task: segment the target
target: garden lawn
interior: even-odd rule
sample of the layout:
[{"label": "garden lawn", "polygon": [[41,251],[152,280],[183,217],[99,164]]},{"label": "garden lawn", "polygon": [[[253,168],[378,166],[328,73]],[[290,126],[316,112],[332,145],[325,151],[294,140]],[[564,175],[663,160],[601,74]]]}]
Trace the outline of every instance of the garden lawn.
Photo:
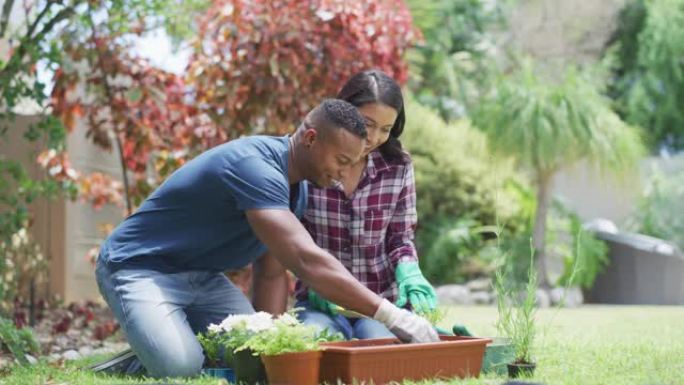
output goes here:
[{"label": "garden lawn", "polygon": [[[543,310],[538,313],[539,329],[535,355],[538,365],[533,381],[557,385],[588,385],[595,384],[618,385],[639,385],[684,384],[684,307],[608,306],[585,306],[577,309]],[[154,380],[136,380],[115,378],[95,375],[79,369],[94,361],[90,359],[69,364],[62,368],[52,367],[42,364],[29,368],[17,368],[0,376],[0,385],[73,385],[162,383]],[[495,330],[496,309],[492,307],[450,307],[441,326],[447,326],[455,322],[464,323],[477,335],[493,335]],[[500,384],[506,381],[503,377],[484,376],[479,379],[445,381],[424,381],[417,384]],[[177,380],[169,381],[174,384],[195,384],[218,385],[219,380],[202,378],[187,381]]]}]

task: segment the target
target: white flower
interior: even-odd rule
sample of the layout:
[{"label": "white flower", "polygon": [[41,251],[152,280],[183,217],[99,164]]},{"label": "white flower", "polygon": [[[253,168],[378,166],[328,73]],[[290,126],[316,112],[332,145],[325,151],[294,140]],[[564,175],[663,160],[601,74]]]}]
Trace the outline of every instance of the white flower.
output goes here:
[{"label": "white flower", "polygon": [[62,166],[58,164],[58,165],[51,167],[48,171],[48,172],[50,176],[54,176],[62,172]]},{"label": "white flower", "polygon": [[231,4],[226,4],[221,10],[221,14],[227,16],[233,15],[232,14],[234,10],[234,6]]},{"label": "white flower", "polygon": [[335,17],[335,13],[327,10],[320,9],[315,12],[316,16],[320,18],[322,21],[326,22],[331,20]]},{"label": "white flower", "polygon": [[246,322],[248,316],[243,314],[238,314],[236,315],[230,315],[223,320],[219,326],[223,330],[226,332],[229,332],[239,324]]},{"label": "white flower", "polygon": [[21,246],[22,242],[22,241],[20,237],[17,233],[13,234],[12,233],[11,239],[12,247],[13,249],[17,249]]},{"label": "white flower", "polygon": [[209,325],[208,328],[207,328],[209,332],[213,333],[217,333],[221,332],[222,329],[220,325],[214,324],[213,323]]},{"label": "white flower", "polygon": [[267,330],[273,327],[273,320],[272,315],[266,312],[257,312],[249,317],[247,321],[247,328],[248,330],[256,333]]},{"label": "white flower", "polygon": [[300,323],[299,322],[296,317],[295,317],[288,313],[284,313],[278,317],[278,321],[286,325],[291,326],[297,325]]},{"label": "white flower", "polygon": [[67,176],[72,179],[77,179],[78,177],[78,173],[72,168],[68,168],[66,171]]}]

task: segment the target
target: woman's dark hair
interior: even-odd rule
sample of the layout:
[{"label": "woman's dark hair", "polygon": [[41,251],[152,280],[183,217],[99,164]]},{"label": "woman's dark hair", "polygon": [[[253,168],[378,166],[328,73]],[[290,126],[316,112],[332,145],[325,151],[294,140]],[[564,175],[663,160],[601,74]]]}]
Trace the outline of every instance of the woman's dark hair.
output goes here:
[{"label": "woman's dark hair", "polygon": [[357,74],[350,78],[337,95],[335,98],[345,100],[358,108],[367,104],[379,102],[395,109],[398,114],[390,133],[388,140],[378,148],[385,159],[390,160],[404,159],[406,155],[403,151],[399,138],[403,131],[405,123],[404,101],[399,85],[389,76],[383,72],[378,70],[368,70]]}]

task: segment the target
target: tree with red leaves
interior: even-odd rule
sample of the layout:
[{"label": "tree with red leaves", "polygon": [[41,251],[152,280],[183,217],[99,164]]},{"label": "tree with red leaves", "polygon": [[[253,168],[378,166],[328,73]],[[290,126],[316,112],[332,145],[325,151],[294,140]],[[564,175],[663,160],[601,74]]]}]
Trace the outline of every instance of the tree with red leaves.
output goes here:
[{"label": "tree with red leaves", "polygon": [[[403,58],[404,53],[417,38],[418,32],[412,27],[410,14],[403,1],[385,0],[376,2],[329,0],[302,0],[254,1],[215,1],[198,22],[198,35],[193,41],[194,51],[185,79],[152,67],[144,60],[131,56],[129,47],[106,27],[91,20],[89,35],[65,43],[65,52],[74,63],[85,62],[89,71],[78,71],[76,65],[57,71],[53,99],[54,112],[69,129],[77,118],[87,119],[87,135],[97,145],[108,150],[117,149],[121,162],[123,186],[117,186],[116,180],[98,173],[79,178],[82,196],[97,206],[118,201],[122,189],[128,215],[170,173],[197,154],[226,140],[253,133],[284,133],[290,131],[305,112],[323,98],[333,96],[341,84],[354,73],[370,67],[380,68],[402,82],[407,79],[407,65]],[[74,91],[83,85],[90,92],[79,97]]]},{"label": "tree with red leaves", "polygon": [[[156,0],[145,3],[116,0],[110,2],[73,0],[62,5],[46,4],[56,9],[35,10],[37,15],[56,15],[54,19],[36,20],[28,25],[44,26],[40,33],[21,38],[9,62],[0,71],[8,79],[22,79],[34,73],[38,60],[47,60],[55,81],[49,104],[51,131],[60,135],[37,157],[50,179],[67,186],[77,186],[80,198],[97,208],[113,203],[126,206],[126,215],[133,213],[137,205],[172,172],[196,155],[218,144],[243,135],[259,133],[282,134],[293,129],[304,113],[323,98],[335,95],[341,84],[354,73],[370,68],[379,68],[403,83],[407,78],[407,65],[402,56],[419,36],[405,3],[398,0],[371,1],[355,0],[219,0],[205,6],[209,9],[198,18],[196,36],[191,40],[194,51],[185,76],[170,74],[152,66],[145,60],[133,54],[132,43],[134,37],[161,26],[157,17],[176,3]],[[117,152],[122,172],[114,176],[97,172],[86,175],[72,168],[63,139],[65,134],[72,133],[77,121],[85,123],[87,138],[104,150]],[[19,95],[26,86],[0,82],[0,91],[17,90],[3,95]],[[193,8],[202,10],[202,0],[192,0]],[[38,100],[40,92],[27,94]],[[44,85],[37,83],[36,90],[44,90]]]},{"label": "tree with red leaves", "polygon": [[281,133],[290,131],[307,111],[324,97],[333,97],[344,82],[355,73],[371,68],[381,69],[402,83],[407,79],[407,65],[403,57],[405,52],[419,37],[419,31],[413,27],[408,7],[403,1],[391,0],[367,1],[357,0],[221,0],[215,2],[200,20],[198,35],[194,42],[194,52],[187,72],[187,82],[194,87],[196,105],[232,138],[256,132]]}]

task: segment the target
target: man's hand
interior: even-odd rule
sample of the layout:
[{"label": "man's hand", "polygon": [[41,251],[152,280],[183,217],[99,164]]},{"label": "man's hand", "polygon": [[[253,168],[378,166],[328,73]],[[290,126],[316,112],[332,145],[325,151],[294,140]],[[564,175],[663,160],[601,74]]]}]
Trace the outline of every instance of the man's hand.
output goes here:
[{"label": "man's hand", "polygon": [[310,289],[308,291],[308,302],[310,307],[321,312],[328,314],[333,316],[338,314],[337,310],[338,306],[327,300],[323,298],[317,293],[314,290]]},{"label": "man's hand", "polygon": [[437,297],[434,289],[430,283],[426,280],[421,271],[417,262],[406,262],[398,264],[395,272],[395,276],[398,287],[398,297],[395,303],[398,307],[404,307],[408,301],[416,312],[423,312],[433,310],[437,307]]},{"label": "man's hand", "polygon": [[433,326],[425,319],[404,309],[399,308],[388,301],[383,299],[373,318],[378,321],[382,322],[386,327],[400,339],[405,342],[423,343],[439,341],[439,337]]}]

